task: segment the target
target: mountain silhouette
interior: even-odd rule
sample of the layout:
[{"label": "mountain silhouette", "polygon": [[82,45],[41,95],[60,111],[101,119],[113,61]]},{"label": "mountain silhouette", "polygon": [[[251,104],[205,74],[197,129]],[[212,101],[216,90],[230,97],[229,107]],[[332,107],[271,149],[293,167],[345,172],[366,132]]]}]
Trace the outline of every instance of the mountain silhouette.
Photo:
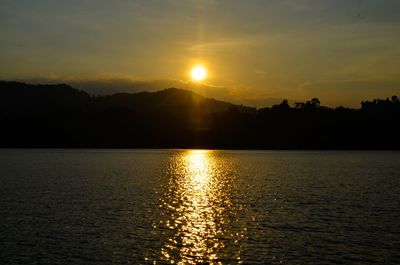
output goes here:
[{"label": "mountain silhouette", "polygon": [[63,84],[53,85],[33,85],[17,82],[12,82],[0,81],[0,92],[2,96],[0,100],[1,107],[5,108],[9,107],[30,108],[59,107],[73,108],[90,104],[98,107],[111,108],[124,108],[132,110],[159,109],[166,109],[185,108],[189,110],[193,108],[199,108],[203,113],[208,114],[215,112],[225,111],[233,107],[237,107],[244,111],[254,111],[254,108],[240,106],[230,103],[207,98],[193,92],[181,89],[174,88],[170,88],[156,92],[124,93],[118,93],[111,95],[92,97],[84,91],[75,89],[68,85]]},{"label": "mountain silhouette", "polygon": [[36,147],[83,148],[218,148],[241,149],[400,149],[398,138],[400,134],[400,126],[398,122],[400,115],[400,103],[398,97],[362,102],[360,110],[340,107],[334,109],[323,107],[319,99],[314,98],[306,102],[298,102],[292,108],[286,100],[270,108],[257,109],[208,98],[186,90],[171,88],[156,92],[120,93],[104,96],[93,96],[64,84],[54,85],[33,85],[17,82],[1,81],[0,86],[0,122],[2,126],[0,134],[0,147]]}]

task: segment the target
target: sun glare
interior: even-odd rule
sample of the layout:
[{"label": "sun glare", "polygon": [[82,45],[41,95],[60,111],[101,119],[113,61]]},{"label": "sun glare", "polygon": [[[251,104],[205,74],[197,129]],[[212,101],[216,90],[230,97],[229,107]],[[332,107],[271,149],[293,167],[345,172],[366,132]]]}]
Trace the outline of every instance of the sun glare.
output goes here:
[{"label": "sun glare", "polygon": [[203,81],[207,76],[207,71],[205,67],[200,65],[193,67],[191,71],[191,76],[194,81]]}]

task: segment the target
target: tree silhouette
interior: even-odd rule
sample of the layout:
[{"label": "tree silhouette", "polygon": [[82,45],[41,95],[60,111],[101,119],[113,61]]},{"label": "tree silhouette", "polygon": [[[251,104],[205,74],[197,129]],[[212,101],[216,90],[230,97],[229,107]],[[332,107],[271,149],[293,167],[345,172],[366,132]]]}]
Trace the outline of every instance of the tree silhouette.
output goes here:
[{"label": "tree silhouette", "polygon": [[320,100],[317,98],[312,98],[314,99],[310,99],[312,100],[310,101],[312,106],[316,107],[320,107]]},{"label": "tree silhouette", "polygon": [[278,110],[288,110],[292,108],[290,107],[287,99],[284,99],[281,103],[277,105],[273,105],[273,107],[271,108]]},{"label": "tree silhouette", "polygon": [[291,108],[286,99],[270,108],[256,109],[206,98],[188,91],[177,89],[168,89],[153,93],[121,94],[95,97],[66,85],[31,85],[14,82],[0,82],[0,147],[49,147],[144,148],[195,148],[274,149],[400,149],[398,138],[400,134],[400,104],[398,96],[361,102],[361,109],[351,109],[342,107],[332,108],[322,107],[319,99],[314,98],[304,103],[295,102],[295,108]]}]

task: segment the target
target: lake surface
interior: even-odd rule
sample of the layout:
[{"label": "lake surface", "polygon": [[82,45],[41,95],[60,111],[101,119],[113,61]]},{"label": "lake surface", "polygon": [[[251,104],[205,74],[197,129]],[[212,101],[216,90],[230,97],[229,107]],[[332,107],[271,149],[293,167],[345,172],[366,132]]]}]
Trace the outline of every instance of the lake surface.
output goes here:
[{"label": "lake surface", "polygon": [[0,264],[164,264],[168,263],[197,264],[400,264],[400,152],[331,152],[241,151],[163,150],[0,150]]}]

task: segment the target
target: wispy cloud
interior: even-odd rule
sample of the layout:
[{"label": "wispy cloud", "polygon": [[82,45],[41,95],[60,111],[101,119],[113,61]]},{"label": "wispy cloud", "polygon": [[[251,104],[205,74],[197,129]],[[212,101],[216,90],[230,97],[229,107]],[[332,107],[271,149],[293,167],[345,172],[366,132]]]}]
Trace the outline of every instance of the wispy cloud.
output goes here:
[{"label": "wispy cloud", "polygon": [[206,51],[204,50],[211,51],[209,50],[215,51],[222,50],[228,48],[242,48],[243,46],[258,45],[262,45],[264,41],[265,38],[259,36],[255,37],[243,36],[245,37],[240,37],[228,39],[213,40],[202,43],[189,46],[188,50],[195,51]]}]

